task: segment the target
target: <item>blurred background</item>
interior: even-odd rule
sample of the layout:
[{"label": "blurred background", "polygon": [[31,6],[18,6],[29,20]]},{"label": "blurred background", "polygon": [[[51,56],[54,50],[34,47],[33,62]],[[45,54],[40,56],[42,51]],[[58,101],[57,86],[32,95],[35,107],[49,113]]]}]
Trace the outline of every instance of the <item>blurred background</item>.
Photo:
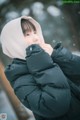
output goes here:
[{"label": "blurred background", "polygon": [[[80,3],[64,3],[65,0],[37,0],[21,0],[23,1],[17,0],[0,0],[0,34],[3,27],[7,22],[20,16],[25,15],[31,16],[39,22],[42,28],[43,34],[44,37],[46,42],[51,44],[53,47],[59,42],[61,42],[63,46],[68,48],[69,49],[75,54],[80,55]],[[4,74],[4,72],[5,66],[11,62],[11,61],[12,60],[2,53],[1,44],[0,47],[0,117],[2,120],[2,113],[7,113],[7,119],[10,120],[35,120],[35,119],[31,111],[24,107],[15,95],[9,83]]]}]

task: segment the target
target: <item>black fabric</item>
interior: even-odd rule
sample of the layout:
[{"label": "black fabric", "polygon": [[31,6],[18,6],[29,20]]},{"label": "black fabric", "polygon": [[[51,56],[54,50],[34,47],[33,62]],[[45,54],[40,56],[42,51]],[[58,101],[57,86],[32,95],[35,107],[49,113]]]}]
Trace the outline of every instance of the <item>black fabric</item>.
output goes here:
[{"label": "black fabric", "polygon": [[[61,55],[62,55],[60,58],[60,50],[64,49],[59,44],[56,48],[55,46],[55,50],[52,55],[53,56],[50,56],[42,49],[37,45],[30,45],[26,50],[27,55],[26,58],[25,56],[26,60],[23,60],[16,58],[15,57],[11,64],[7,66],[5,70],[5,74],[14,90],[15,93],[22,103],[28,108],[33,111],[34,117],[35,115],[36,120],[79,120],[80,116],[80,102],[73,92],[71,92],[71,87],[69,82],[69,78],[66,75],[66,71],[61,63],[61,66],[60,63],[62,60],[65,61],[61,58],[63,57],[64,59],[64,55],[66,52],[65,48],[63,51],[63,56],[61,51]],[[67,61],[71,59],[72,58],[72,54],[69,52],[70,53],[65,56],[67,59]],[[79,79],[79,76],[76,77]],[[64,61],[63,64],[65,64]],[[66,67],[68,66],[67,64]],[[59,55],[59,59],[58,57]]]},{"label": "black fabric", "polygon": [[80,56],[75,55],[71,53],[68,49],[64,48],[59,42],[59,45],[56,45],[54,51],[51,56],[54,62],[58,64],[66,76],[70,79],[76,84],[79,86],[80,86]]}]

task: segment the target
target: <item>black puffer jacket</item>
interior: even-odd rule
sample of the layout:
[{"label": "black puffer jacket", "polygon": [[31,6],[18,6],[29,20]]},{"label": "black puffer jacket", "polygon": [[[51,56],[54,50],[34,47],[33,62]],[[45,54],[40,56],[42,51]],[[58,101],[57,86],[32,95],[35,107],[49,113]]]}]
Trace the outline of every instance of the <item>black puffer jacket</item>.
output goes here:
[{"label": "black puffer jacket", "polygon": [[[80,120],[80,102],[77,97],[76,98],[74,92],[73,88],[74,86],[74,89],[79,90],[73,85],[71,90],[71,87],[72,83],[70,83],[68,77],[72,78],[72,80],[74,79],[73,75],[75,75],[75,79],[80,80],[80,58],[76,56],[72,57],[74,56],[64,48],[63,48],[60,46],[55,47],[55,51],[53,53],[51,57],[42,49],[37,45],[32,45],[26,49],[27,53],[27,55],[26,60],[22,60],[17,58],[13,59],[12,63],[6,67],[5,72],[6,76],[8,79],[10,83],[13,88],[15,93],[22,103],[28,108],[33,111],[34,117],[35,115],[36,120]],[[71,71],[72,73],[70,74],[69,71]],[[74,67],[76,70],[73,70]],[[78,72],[73,72],[75,71],[77,71]],[[79,62],[79,67],[78,65]],[[72,63],[73,61],[73,65]],[[72,93],[71,91],[72,89]]]}]

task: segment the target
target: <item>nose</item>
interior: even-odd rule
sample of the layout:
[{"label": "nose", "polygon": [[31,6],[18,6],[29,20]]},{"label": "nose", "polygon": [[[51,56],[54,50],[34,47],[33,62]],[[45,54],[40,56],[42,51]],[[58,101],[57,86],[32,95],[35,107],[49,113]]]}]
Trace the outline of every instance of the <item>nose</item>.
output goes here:
[{"label": "nose", "polygon": [[39,38],[37,34],[33,34],[33,41],[36,42],[40,39]]}]

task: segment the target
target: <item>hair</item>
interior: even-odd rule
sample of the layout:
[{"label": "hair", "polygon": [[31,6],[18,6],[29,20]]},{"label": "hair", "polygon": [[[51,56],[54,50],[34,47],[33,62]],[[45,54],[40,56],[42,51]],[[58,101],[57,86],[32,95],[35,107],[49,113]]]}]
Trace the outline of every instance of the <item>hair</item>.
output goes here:
[{"label": "hair", "polygon": [[21,25],[24,36],[26,36],[26,33],[32,31],[36,31],[36,27],[28,20],[24,19],[21,19]]}]

